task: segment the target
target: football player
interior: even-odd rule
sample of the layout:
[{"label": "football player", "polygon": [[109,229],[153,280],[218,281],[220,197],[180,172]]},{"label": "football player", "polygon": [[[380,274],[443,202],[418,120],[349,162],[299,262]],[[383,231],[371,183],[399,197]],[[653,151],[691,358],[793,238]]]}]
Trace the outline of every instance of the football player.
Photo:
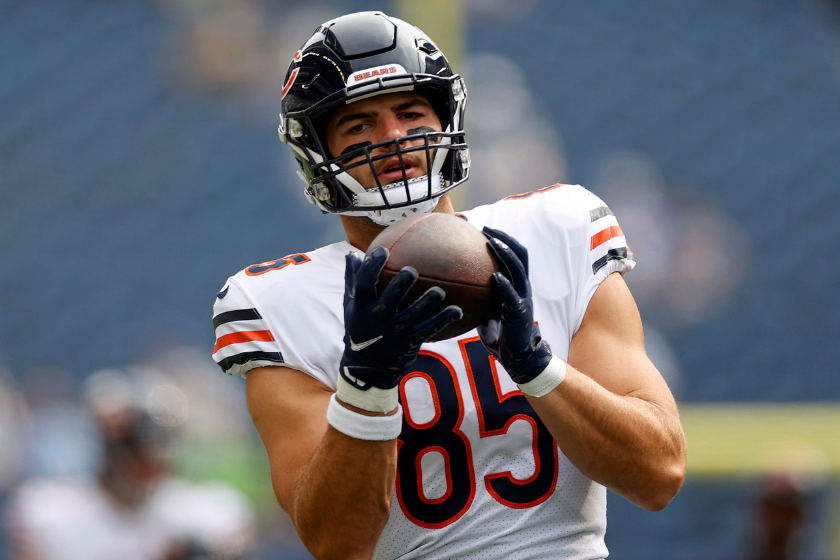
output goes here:
[{"label": "football player", "polygon": [[246,498],[233,488],[219,482],[195,483],[169,473],[169,444],[173,428],[158,424],[146,410],[145,403],[148,393],[130,373],[116,369],[105,369],[92,374],[84,384],[85,403],[96,425],[101,454],[99,468],[95,476],[59,476],[27,479],[17,487],[8,502],[4,517],[12,543],[7,558],[18,560],[77,560],[81,559],[182,560],[202,558],[245,558],[253,548],[255,531],[254,515]]},{"label": "football player", "polygon": [[488,245],[505,272],[492,278],[503,305],[501,317],[456,338],[430,343],[426,340],[462,315],[456,306],[437,311],[446,294],[434,287],[404,309],[398,306],[418,273],[406,267],[378,294],[377,280],[389,254],[383,247],[364,255],[374,237],[390,223],[421,212],[454,212],[448,192],[468,179],[470,162],[463,126],[468,90],[432,40],[413,25],[374,11],[348,15],[324,23],[294,56],[283,87],[280,135],[299,161],[307,199],[326,213],[339,214],[348,241],[250,266],[230,278],[219,294],[214,307],[215,359],[225,372],[246,378],[249,409],[269,455],[275,495],[308,548],[316,558],[490,558],[605,558],[606,487],[649,510],[661,510],[678,491],[685,473],[685,442],[673,396],[645,352],[641,319],[622,276],[635,265],[616,217],[600,199],[579,186],[557,184],[458,214],[488,236]]}]

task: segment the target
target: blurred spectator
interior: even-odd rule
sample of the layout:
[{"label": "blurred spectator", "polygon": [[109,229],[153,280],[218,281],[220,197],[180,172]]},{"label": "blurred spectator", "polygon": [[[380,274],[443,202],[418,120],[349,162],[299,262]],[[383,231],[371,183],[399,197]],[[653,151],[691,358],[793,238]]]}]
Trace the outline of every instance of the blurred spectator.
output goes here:
[{"label": "blurred spectator", "polygon": [[173,429],[157,419],[169,416],[145,410],[148,396],[143,394],[135,380],[119,370],[103,370],[92,375],[85,383],[85,404],[95,420],[102,442],[102,459],[96,477],[60,476],[32,479],[22,484],[14,494],[7,512],[7,521],[13,544],[13,558],[32,560],[78,560],[110,558],[125,560],[175,560],[203,558],[237,558],[251,548],[254,538],[254,519],[249,505],[237,491],[218,483],[195,484],[167,474],[167,452]]},{"label": "blurred spectator", "polygon": [[807,518],[812,501],[803,482],[793,475],[781,474],[768,478],[765,482],[763,492],[758,501],[755,534],[747,560],[801,560],[797,545]]}]

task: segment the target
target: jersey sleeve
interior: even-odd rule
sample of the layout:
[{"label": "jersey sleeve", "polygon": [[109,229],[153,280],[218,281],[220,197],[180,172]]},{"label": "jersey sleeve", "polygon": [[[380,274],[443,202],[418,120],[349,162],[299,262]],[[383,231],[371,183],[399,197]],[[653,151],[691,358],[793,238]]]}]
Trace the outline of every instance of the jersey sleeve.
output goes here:
[{"label": "jersey sleeve", "polygon": [[614,214],[599,197],[579,185],[556,184],[533,191],[510,196],[494,204],[479,207],[464,213],[468,220],[479,229],[485,225],[499,229],[513,236],[529,250],[529,273],[533,292],[535,315],[541,323],[540,327],[557,352],[569,343],[579,329],[591,299],[601,282],[612,272],[624,273],[632,269],[635,263],[622,230]]},{"label": "jersey sleeve", "polygon": [[212,357],[226,373],[243,377],[252,369],[263,366],[278,365],[303,372],[334,391],[340,361],[344,346],[343,310],[345,253],[353,247],[342,241],[307,253],[299,253],[245,268],[230,278],[217,297],[214,308],[214,324],[216,339]]},{"label": "jersey sleeve", "polygon": [[570,198],[576,202],[582,214],[582,221],[586,226],[586,243],[584,249],[587,254],[579,256],[585,264],[581,269],[581,277],[578,283],[576,313],[577,320],[575,331],[579,329],[590,301],[601,282],[614,272],[625,273],[634,268],[635,264],[634,256],[627,243],[626,237],[615,215],[599,197],[582,187],[570,190]]},{"label": "jersey sleeve", "polygon": [[283,354],[267,322],[236,280],[231,278],[219,293],[214,305],[213,324],[215,331],[215,342],[212,357],[225,373],[242,377],[251,369],[263,366],[284,364]]}]

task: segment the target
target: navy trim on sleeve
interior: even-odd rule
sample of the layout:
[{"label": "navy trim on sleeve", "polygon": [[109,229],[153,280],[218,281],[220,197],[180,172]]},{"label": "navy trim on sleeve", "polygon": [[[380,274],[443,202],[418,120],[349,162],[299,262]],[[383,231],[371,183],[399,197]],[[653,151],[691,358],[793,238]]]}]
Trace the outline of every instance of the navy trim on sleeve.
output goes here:
[{"label": "navy trim on sleeve", "polygon": [[213,318],[214,329],[225,323],[236,321],[240,321],[262,319],[262,317],[256,309],[240,309],[221,313]]},{"label": "navy trim on sleeve", "polygon": [[282,364],[284,361],[281,352],[271,352],[253,351],[251,352],[244,352],[226,358],[218,362],[218,365],[226,372],[235,365],[241,365],[251,361],[269,361]]}]

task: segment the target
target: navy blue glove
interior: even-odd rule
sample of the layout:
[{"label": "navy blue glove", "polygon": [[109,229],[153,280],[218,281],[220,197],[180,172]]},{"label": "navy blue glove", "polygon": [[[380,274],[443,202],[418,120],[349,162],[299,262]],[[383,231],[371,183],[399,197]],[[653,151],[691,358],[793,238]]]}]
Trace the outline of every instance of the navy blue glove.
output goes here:
[{"label": "navy blue glove", "polygon": [[528,276],[528,250],[514,239],[501,231],[486,227],[482,230],[488,238],[488,247],[507,274],[495,273],[491,279],[492,286],[503,302],[501,319],[492,319],[478,328],[480,338],[489,352],[498,359],[516,383],[520,385],[531,381],[546,370],[553,355],[547,342],[541,339],[540,331],[533,318],[533,306],[530,282]]},{"label": "navy blue glove", "polygon": [[340,370],[342,378],[356,388],[365,391],[371,386],[381,389],[391,389],[397,386],[405,370],[415,361],[422,343],[448,325],[462,317],[462,310],[456,306],[450,306],[437,313],[433,313],[446,296],[440,287],[431,288],[402,312],[396,310],[419,275],[412,267],[404,267],[391,281],[377,298],[376,285],[389,255],[387,249],[378,246],[363,260],[351,252],[346,258],[344,312],[345,324],[345,347]]}]

